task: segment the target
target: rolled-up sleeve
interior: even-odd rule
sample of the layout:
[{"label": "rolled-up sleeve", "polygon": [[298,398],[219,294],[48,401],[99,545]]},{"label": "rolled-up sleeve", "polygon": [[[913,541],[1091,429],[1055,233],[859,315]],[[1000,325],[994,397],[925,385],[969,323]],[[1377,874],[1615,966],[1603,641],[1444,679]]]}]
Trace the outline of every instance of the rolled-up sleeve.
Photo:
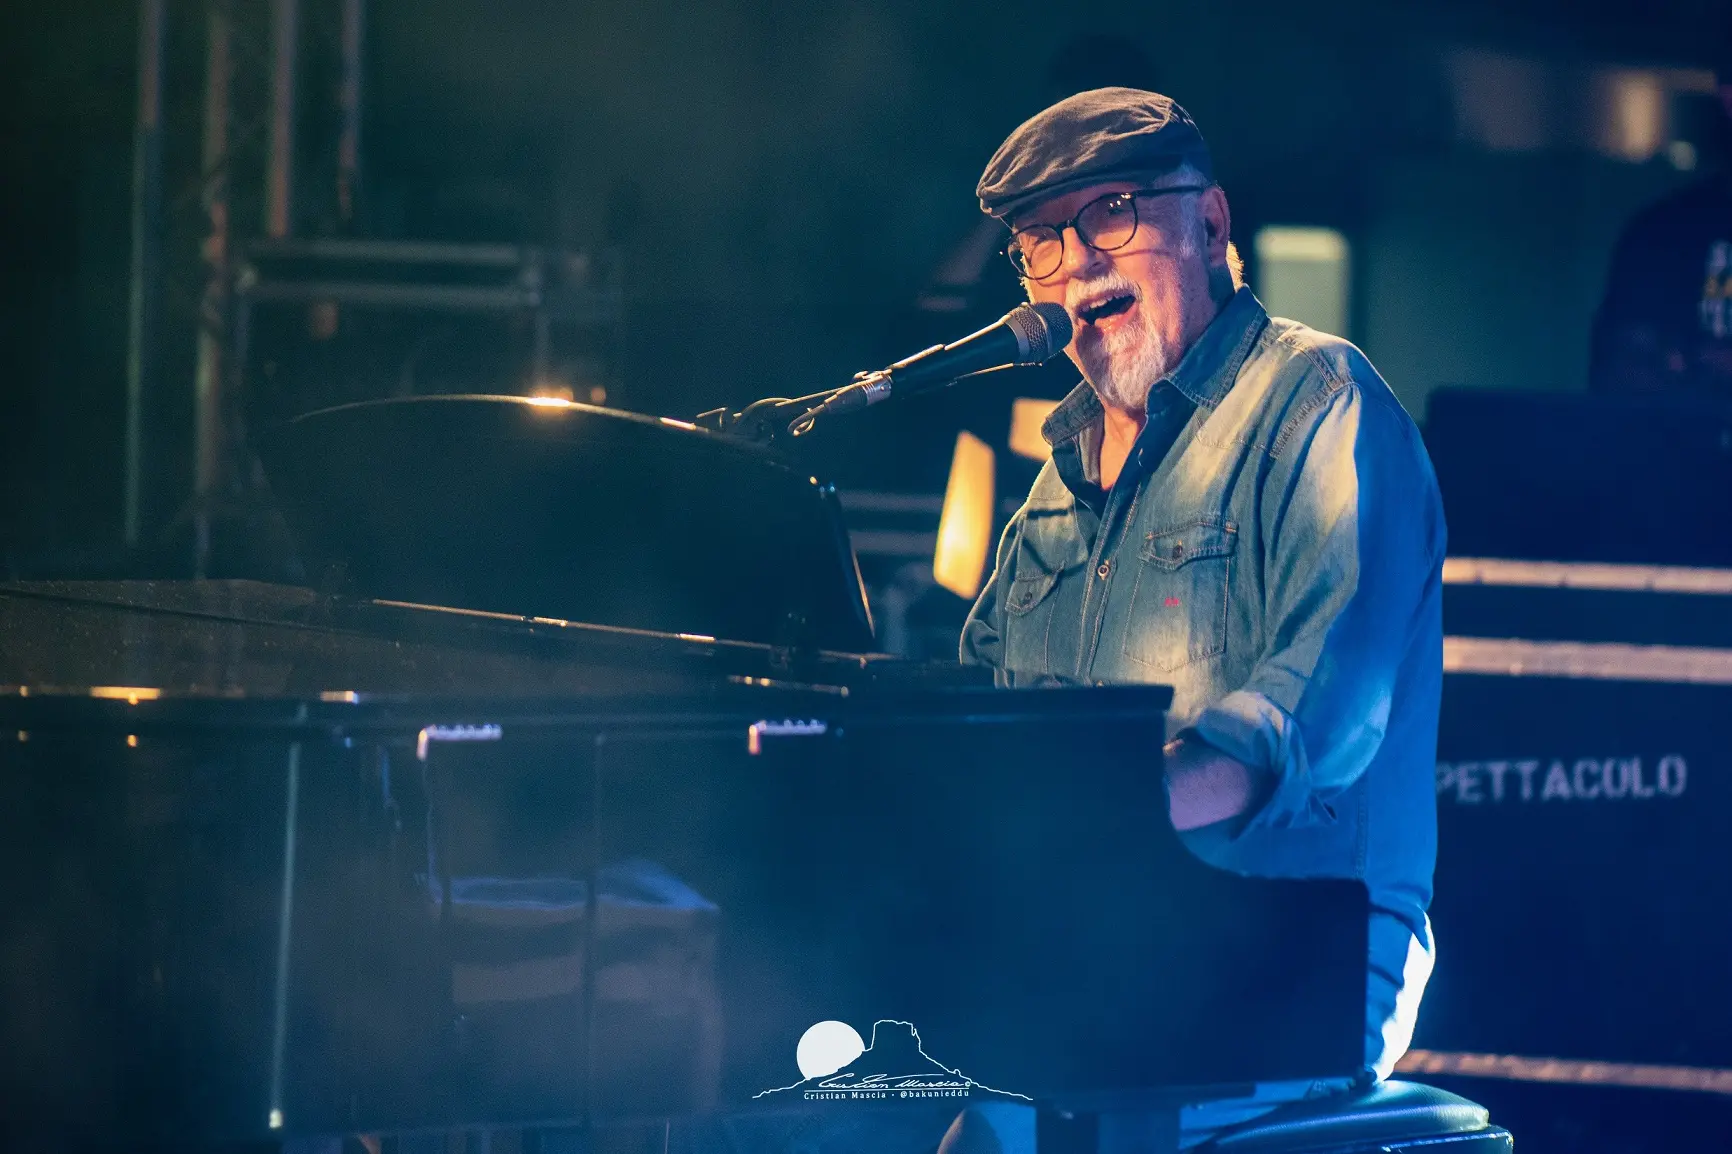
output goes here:
[{"label": "rolled-up sleeve", "polygon": [[1355,783],[1377,754],[1386,731],[1399,670],[1425,613],[1436,605],[1426,594],[1442,561],[1443,525],[1434,476],[1415,427],[1392,401],[1366,394],[1349,381],[1295,423],[1278,446],[1262,492],[1265,647],[1247,683],[1206,706],[1188,729],[1201,740],[1266,776],[1262,802],[1240,829],[1302,827],[1334,820],[1330,800]]}]

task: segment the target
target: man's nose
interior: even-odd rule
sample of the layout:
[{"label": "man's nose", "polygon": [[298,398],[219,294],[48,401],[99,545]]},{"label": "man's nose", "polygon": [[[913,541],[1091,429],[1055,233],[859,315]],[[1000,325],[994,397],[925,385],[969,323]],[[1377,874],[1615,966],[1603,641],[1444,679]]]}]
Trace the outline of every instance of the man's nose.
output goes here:
[{"label": "man's nose", "polygon": [[1085,243],[1084,243],[1074,225],[1065,230],[1063,237],[1063,250],[1061,267],[1067,277],[1084,276],[1097,269],[1105,259],[1105,254]]}]

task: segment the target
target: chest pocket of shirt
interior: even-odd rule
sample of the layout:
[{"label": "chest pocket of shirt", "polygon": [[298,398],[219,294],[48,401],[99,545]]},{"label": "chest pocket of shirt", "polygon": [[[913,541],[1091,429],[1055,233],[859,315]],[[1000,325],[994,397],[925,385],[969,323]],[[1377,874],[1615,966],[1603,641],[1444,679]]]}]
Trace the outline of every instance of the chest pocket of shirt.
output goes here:
[{"label": "chest pocket of shirt", "polygon": [[1125,634],[1124,653],[1129,659],[1165,672],[1223,653],[1226,647],[1228,591],[1237,539],[1236,523],[1217,517],[1205,517],[1175,527],[1149,532],[1144,540]]},{"label": "chest pocket of shirt", "polygon": [[1044,673],[1048,664],[1047,643],[1055,599],[1051,596],[1058,579],[1058,573],[1046,572],[1015,578],[1005,595],[1004,654],[1005,669],[1027,673]]}]

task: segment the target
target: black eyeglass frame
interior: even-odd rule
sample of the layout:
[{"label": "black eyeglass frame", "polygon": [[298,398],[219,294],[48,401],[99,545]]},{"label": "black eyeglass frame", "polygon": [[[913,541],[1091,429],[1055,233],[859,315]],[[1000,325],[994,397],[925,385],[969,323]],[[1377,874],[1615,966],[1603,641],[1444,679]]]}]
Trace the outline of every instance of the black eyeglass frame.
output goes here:
[{"label": "black eyeglass frame", "polygon": [[[1110,252],[1124,248],[1133,240],[1141,223],[1136,204],[1138,198],[1207,191],[1211,184],[1191,184],[1159,188],[1107,193],[1084,204],[1074,216],[1063,222],[1035,225],[1011,230],[1011,238],[1004,251],[1006,256],[1020,277],[1038,281],[1051,277],[1063,265],[1065,233],[1074,229],[1080,242],[1097,251]],[[1097,205],[1116,197],[1129,200],[1133,217],[1132,229],[1121,243],[1109,247],[1098,245],[1089,237],[1085,236],[1080,224],[1082,217]],[[1050,270],[1038,276],[1031,273],[1019,262],[1021,249],[1017,240],[1020,235],[1044,230],[1054,233],[1059,243],[1059,262]]]}]

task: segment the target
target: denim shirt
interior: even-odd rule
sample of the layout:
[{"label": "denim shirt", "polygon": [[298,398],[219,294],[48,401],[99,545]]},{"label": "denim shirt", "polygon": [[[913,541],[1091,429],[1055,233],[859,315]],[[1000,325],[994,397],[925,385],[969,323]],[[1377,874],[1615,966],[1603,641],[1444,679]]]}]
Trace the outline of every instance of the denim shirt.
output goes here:
[{"label": "denim shirt", "polygon": [[1263,774],[1262,802],[1250,814],[1183,834],[1191,851],[1218,868],[1259,876],[1361,878],[1371,899],[1366,1065],[1384,1077],[1406,1048],[1432,959],[1429,907],[1436,842],[1434,762],[1442,673],[1441,578],[1446,532],[1434,475],[1416,427],[1361,351],[1346,341],[1267,314],[1248,288],[1239,290],[1172,372],[1150,388],[1147,424],[1110,491],[1097,484],[1103,409],[1086,383],[1059,404],[1042,429],[1054,452],[1001,538],[992,577],[969,616],[960,645],[963,662],[993,666],[999,685],[1161,683],[1175,689],[1169,731],[1205,742]]}]

